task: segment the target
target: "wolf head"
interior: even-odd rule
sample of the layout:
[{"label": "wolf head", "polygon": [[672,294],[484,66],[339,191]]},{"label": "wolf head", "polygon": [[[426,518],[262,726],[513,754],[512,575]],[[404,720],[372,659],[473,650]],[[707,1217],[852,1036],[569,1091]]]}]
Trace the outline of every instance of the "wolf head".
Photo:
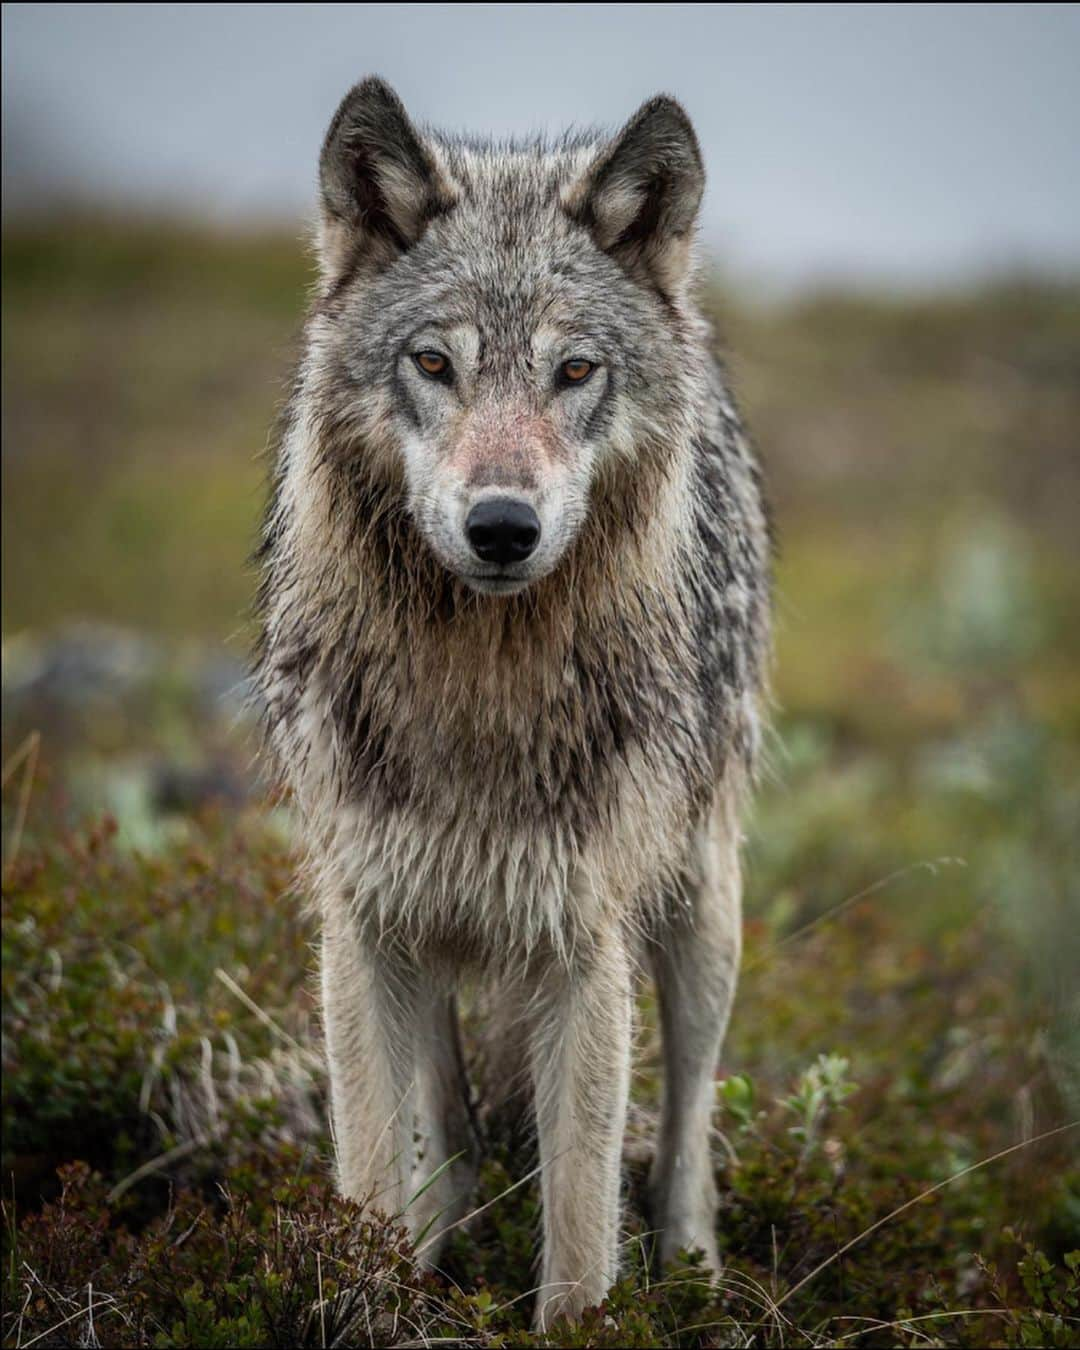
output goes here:
[{"label": "wolf head", "polygon": [[605,474],[633,471],[645,448],[677,435],[699,373],[695,324],[685,302],[703,173],[699,144],[683,108],[666,96],[647,102],[615,137],[571,136],[552,146],[485,145],[417,129],[388,85],[373,77],[351,89],[331,122],[320,159],[321,212],[319,250],[322,277],[308,366],[319,421],[366,458],[365,472],[397,491],[426,545],[445,567],[477,591],[499,594],[519,590],[555,569],[588,523],[590,500]]}]

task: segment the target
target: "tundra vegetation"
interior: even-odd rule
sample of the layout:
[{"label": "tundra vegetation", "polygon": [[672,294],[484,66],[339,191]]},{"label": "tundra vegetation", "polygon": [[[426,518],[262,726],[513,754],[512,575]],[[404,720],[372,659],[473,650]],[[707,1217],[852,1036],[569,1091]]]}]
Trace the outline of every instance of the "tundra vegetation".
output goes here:
[{"label": "tundra vegetation", "polygon": [[[626,1177],[624,1277],[578,1327],[528,1332],[539,1221],[530,1139],[478,1103],[488,1148],[473,1220],[453,1235],[442,1276],[417,1274],[397,1217],[334,1197],[312,974],[312,928],[295,875],[285,804],[265,800],[237,694],[265,465],[256,454],[285,378],[307,272],[299,242],[285,237],[216,238],[162,225],[114,226],[90,220],[8,236],[4,244],[3,1338],[11,1346],[427,1345],[1075,1345],[1080,1332],[1080,1056],[1080,554],[1080,290],[1028,279],[914,298],[823,292],[766,304],[713,280],[708,302],[733,350],[735,383],[766,462],[780,537],[775,732],[750,829],[745,970],[717,1083],[715,1144],[724,1274],[711,1285],[688,1258],[657,1271],[642,1202],[658,1088],[659,1049],[653,1003],[643,989]],[[466,1026],[476,1078],[485,1070],[482,1006]]]}]

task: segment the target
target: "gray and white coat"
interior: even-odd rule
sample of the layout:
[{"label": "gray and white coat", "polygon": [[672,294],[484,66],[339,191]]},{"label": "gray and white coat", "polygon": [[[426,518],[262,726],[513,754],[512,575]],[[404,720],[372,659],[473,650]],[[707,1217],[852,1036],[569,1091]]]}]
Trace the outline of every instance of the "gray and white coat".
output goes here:
[{"label": "gray and white coat", "polygon": [[386,84],[369,78],[345,96],[321,152],[320,281],[291,398],[283,418],[263,545],[257,673],[270,745],[299,810],[322,927],[321,974],[335,1138],[342,1190],[404,1215],[429,1262],[468,1202],[468,1159],[455,1163],[412,1205],[408,1200],[443,1160],[469,1148],[454,997],[461,979],[498,979],[530,1067],[540,1154],[545,1236],[537,1324],[597,1302],[617,1275],[621,1140],[628,1094],[634,973],[645,957],[657,979],[665,1044],[665,1098],[651,1185],[661,1257],[697,1245],[715,1266],[714,1191],[708,1141],[714,1070],[733,995],[739,954],[739,815],[757,751],[769,640],[769,542],[758,471],[693,293],[692,240],[704,179],[699,147],[685,112],[670,98],[653,99],[614,137],[590,134],[522,145],[466,141],[415,128]]}]

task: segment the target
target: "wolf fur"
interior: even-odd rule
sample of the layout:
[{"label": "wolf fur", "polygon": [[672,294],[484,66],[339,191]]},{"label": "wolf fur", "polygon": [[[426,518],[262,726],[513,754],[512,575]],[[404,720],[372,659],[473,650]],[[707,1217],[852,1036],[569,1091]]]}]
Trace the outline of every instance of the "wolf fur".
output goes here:
[{"label": "wolf fur", "polygon": [[[740,946],[739,811],[757,751],[768,644],[768,538],[757,467],[693,294],[692,242],[704,176],[697,140],[682,107],[666,96],[647,102],[616,137],[589,132],[550,143],[494,144],[417,129],[385,83],[369,78],[348,93],[329,128],[321,159],[320,278],[292,395],[283,417],[263,545],[257,673],[271,746],[300,811],[322,923],[321,977],[336,1151],[342,1191],[405,1216],[427,1261],[467,1206],[472,1150],[454,998],[463,977],[495,979],[525,1049],[539,1144],[545,1240],[536,1321],[542,1326],[600,1300],[618,1273],[620,1151],[628,1095],[634,974],[644,957],[657,978],[665,1056],[665,1094],[650,1187],[661,1258],[695,1245],[717,1266],[709,1137],[714,1071],[734,991]],[[479,564],[466,536],[472,506],[498,496],[528,503],[541,531],[534,555],[510,566]],[[421,348],[447,359],[449,373],[433,379],[416,365]],[[409,1199],[446,1160],[461,1154],[415,1202]],[[566,382],[583,361],[591,369],[579,388]]]}]

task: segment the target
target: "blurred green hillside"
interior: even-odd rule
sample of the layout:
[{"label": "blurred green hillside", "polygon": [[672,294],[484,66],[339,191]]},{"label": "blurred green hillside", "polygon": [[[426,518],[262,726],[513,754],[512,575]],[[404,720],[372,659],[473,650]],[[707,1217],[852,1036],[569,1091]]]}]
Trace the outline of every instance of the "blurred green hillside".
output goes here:
[{"label": "blurred green hillside", "polygon": [[[1080,288],[1018,279],[979,289],[917,297],[824,293],[765,304],[718,281],[707,295],[766,468],[778,526],[776,729],[749,836],[747,961],[718,1089],[717,1155],[725,1281],[648,1272],[641,1195],[660,1062],[651,1000],[644,993],[634,1116],[628,1147],[627,1278],[575,1344],[1073,1344],[1079,1332],[1074,1249],[1080,1245],[1079,1133],[1031,1140],[1080,1118]],[[533,1166],[519,1141],[490,1119],[482,1217],[455,1238],[446,1280],[419,1280],[389,1230],[369,1231],[358,1253],[356,1219],[322,1190],[328,1152],[309,943],[285,820],[250,780],[251,743],[230,694],[249,639],[250,566],[268,467],[262,451],[286,382],[311,272],[299,240],[81,221],[6,237],[3,248],[4,1024],[5,1339],[10,1344],[87,1344],[87,1284],[97,1292],[100,1343],[154,1345],[536,1343],[526,1329],[537,1196],[531,1185],[495,1199]],[[923,1190],[945,1186],[837,1256],[844,1244]],[[474,1005],[469,1053],[483,1069],[483,1005]],[[1017,1151],[954,1181],[947,1179],[1018,1143]]]},{"label": "blurred green hillside", "polygon": [[[1032,596],[1003,595],[1000,603],[1033,604],[1024,633],[952,634],[953,642],[1028,643],[1026,671],[1061,715],[1078,702],[1080,639],[1066,617],[1075,611],[1080,487],[1080,287],[1016,282],[981,291],[910,300],[828,293],[766,308],[717,289],[708,304],[730,349],[734,378],[764,456],[783,543],[778,577],[783,623],[777,688],[785,706],[823,697],[837,677],[850,689],[880,642],[921,625],[910,607],[922,599],[934,610],[935,585],[989,550],[1009,572],[1005,589],[1030,583]],[[6,635],[88,616],[167,633],[229,638],[245,620],[252,587],[245,560],[256,533],[267,467],[261,455],[287,380],[312,269],[298,238],[218,236],[83,222],[6,238],[3,255],[3,628]],[[965,624],[1010,622],[983,609]]]}]

